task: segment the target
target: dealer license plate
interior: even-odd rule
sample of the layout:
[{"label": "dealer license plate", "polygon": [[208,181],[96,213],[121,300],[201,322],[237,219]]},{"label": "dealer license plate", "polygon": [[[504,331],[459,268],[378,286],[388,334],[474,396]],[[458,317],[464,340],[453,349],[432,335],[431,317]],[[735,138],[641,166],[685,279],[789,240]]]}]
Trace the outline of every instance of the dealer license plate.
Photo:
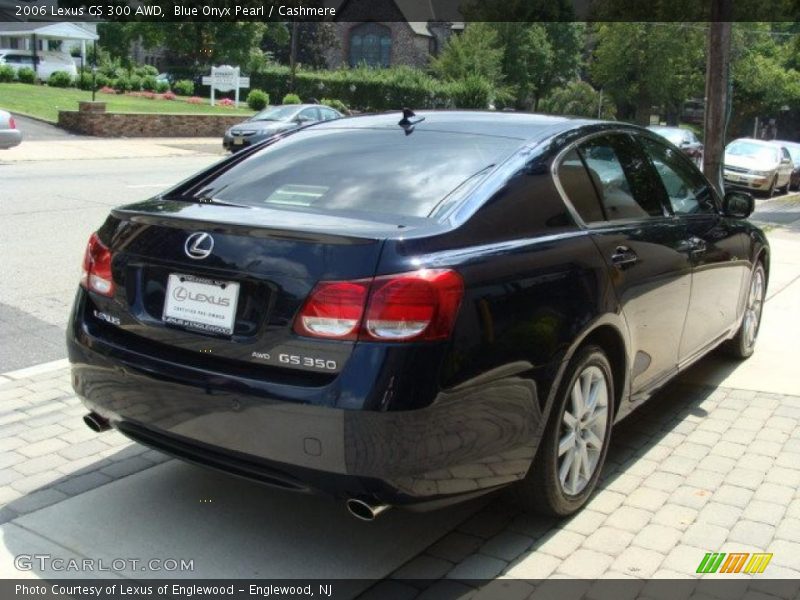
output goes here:
[{"label": "dealer license plate", "polygon": [[182,274],[169,274],[162,320],[166,323],[216,334],[232,335],[239,291],[239,283],[213,280]]}]

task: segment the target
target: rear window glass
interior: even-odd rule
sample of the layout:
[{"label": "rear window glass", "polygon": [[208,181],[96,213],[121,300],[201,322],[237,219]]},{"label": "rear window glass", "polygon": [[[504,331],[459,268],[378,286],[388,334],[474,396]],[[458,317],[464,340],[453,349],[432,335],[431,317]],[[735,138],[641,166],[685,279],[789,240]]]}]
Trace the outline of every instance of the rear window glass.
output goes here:
[{"label": "rear window glass", "polygon": [[321,129],[298,132],[264,149],[203,184],[195,196],[248,206],[295,209],[300,208],[324,212],[373,212],[416,217],[428,217],[441,205],[471,188],[490,167],[504,160],[522,143],[521,139],[481,135],[418,130],[408,134],[399,129]]}]

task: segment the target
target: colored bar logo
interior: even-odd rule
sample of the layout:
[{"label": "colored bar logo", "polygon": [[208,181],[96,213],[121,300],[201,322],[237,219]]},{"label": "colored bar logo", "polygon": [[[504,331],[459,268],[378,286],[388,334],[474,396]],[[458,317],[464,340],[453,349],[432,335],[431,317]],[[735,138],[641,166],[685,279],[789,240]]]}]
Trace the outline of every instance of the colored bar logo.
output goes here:
[{"label": "colored bar logo", "polygon": [[735,573],[758,574],[763,573],[774,555],[770,553],[706,553],[697,568],[696,572],[705,574],[724,573],[730,574]]}]

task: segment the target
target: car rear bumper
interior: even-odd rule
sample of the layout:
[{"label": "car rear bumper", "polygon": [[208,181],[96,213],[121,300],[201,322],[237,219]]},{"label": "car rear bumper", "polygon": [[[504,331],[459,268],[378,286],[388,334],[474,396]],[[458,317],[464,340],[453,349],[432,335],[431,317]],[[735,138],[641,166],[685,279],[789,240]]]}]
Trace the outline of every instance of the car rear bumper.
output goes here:
[{"label": "car rear bumper", "polygon": [[10,130],[0,130],[0,149],[7,149],[16,146],[20,144],[22,140],[22,135],[20,131],[15,129]]},{"label": "car rear bumper", "polygon": [[[237,390],[224,376],[191,378],[185,366],[170,363],[153,356],[145,357],[92,335],[79,317],[74,317],[67,337],[73,385],[89,411],[97,412],[128,437],[183,459],[293,491],[321,491],[340,498],[357,497],[395,505],[440,504],[485,492],[521,479],[527,473],[540,438],[542,421],[535,382],[515,376],[499,377],[441,392],[428,407],[402,411],[356,410],[289,401],[277,393],[257,393],[243,385]],[[314,390],[324,397],[326,388]],[[374,379],[365,373],[362,381]]]}]

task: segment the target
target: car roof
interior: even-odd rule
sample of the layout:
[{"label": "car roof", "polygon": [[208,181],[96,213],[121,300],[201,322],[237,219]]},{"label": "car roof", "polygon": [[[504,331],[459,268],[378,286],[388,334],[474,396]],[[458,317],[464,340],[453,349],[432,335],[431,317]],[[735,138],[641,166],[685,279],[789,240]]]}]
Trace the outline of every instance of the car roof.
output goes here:
[{"label": "car roof", "polygon": [[[591,124],[615,123],[562,116],[513,112],[475,111],[421,110],[409,119],[415,131],[433,131],[445,133],[460,133],[514,138],[522,140],[533,140],[547,137],[557,132]],[[396,129],[404,115],[399,110],[383,113],[350,117],[314,124],[313,129]]]},{"label": "car roof", "polygon": [[780,144],[776,144],[774,141],[766,140],[761,140],[753,138],[743,137],[745,138],[738,138],[731,141],[728,145],[738,142],[745,142],[752,143],[765,146],[774,147]]}]

